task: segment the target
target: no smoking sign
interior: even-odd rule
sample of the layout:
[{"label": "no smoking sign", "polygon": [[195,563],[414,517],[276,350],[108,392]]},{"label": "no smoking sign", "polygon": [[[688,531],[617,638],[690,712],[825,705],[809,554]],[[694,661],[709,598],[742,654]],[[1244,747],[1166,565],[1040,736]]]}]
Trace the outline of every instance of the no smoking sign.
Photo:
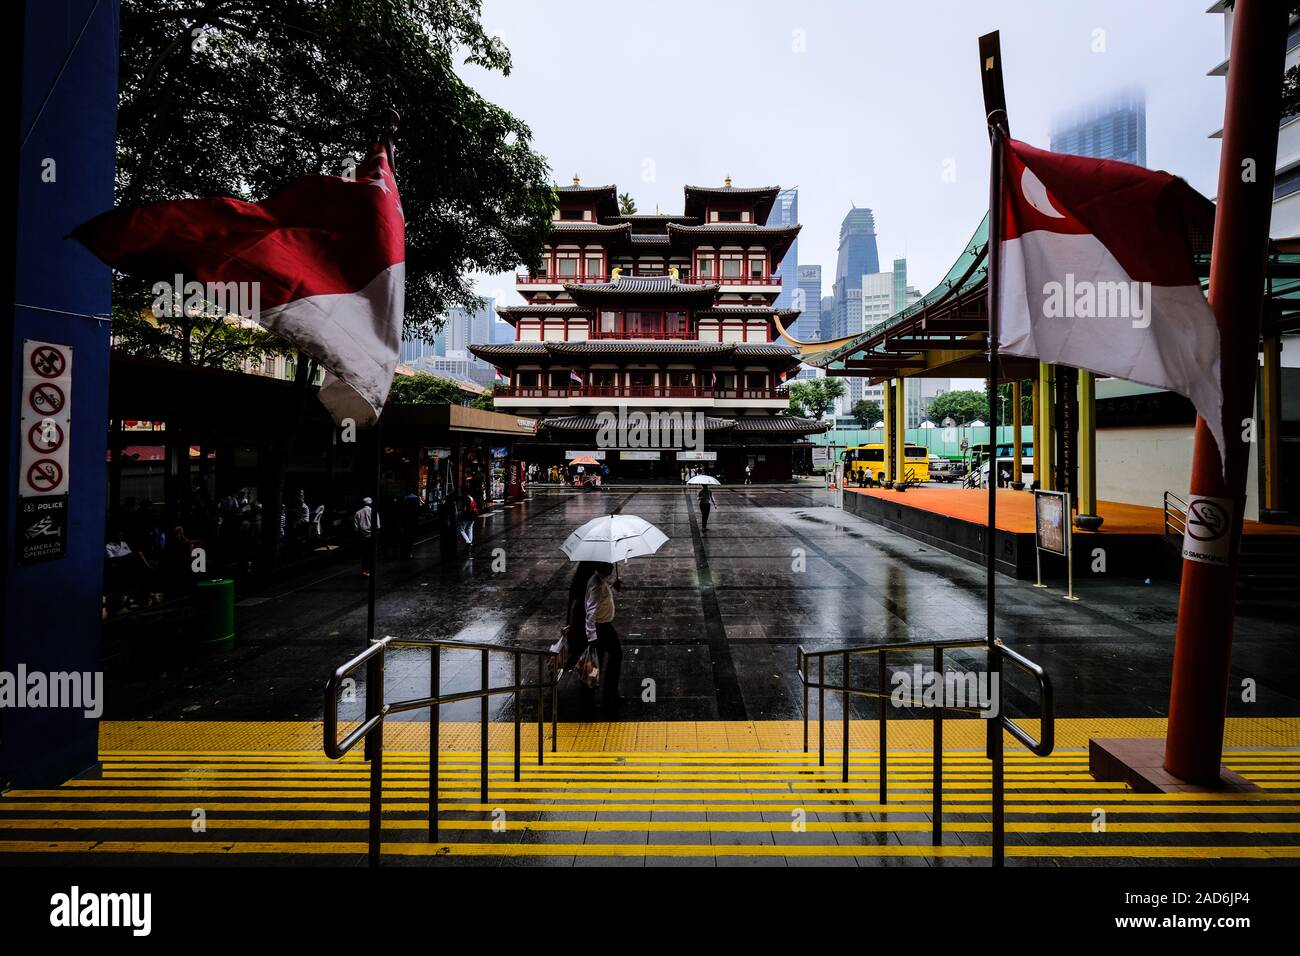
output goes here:
[{"label": "no smoking sign", "polygon": [[24,498],[63,495],[68,492],[71,427],[72,367],[73,350],[65,344],[25,340],[23,344],[23,400],[20,409],[20,426],[23,437],[19,465],[19,495]]}]

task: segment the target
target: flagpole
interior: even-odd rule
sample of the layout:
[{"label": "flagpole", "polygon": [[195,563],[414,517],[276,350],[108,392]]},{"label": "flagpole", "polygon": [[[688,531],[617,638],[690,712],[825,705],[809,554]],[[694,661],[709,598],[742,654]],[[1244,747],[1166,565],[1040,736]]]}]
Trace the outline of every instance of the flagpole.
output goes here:
[{"label": "flagpole", "polygon": [[996,31],[980,38],[981,72],[984,102],[991,143],[987,255],[988,271],[988,381],[990,433],[987,530],[986,541],[986,661],[991,687],[997,687],[995,715],[986,720],[986,754],[992,765],[991,834],[992,863],[995,868],[1004,866],[1004,784],[1003,777],[1004,743],[1001,728],[1001,659],[996,649],[995,603],[996,595],[996,519],[997,461],[999,330],[998,304],[1001,251],[1001,221],[1005,136],[1008,132],[1001,64],[999,35]]},{"label": "flagpole", "polygon": [[[376,640],[376,613],[380,526],[379,519],[379,509],[381,500],[383,439],[382,434],[382,409],[380,409],[374,429],[375,447],[374,467],[375,483],[371,520],[370,552],[367,603],[367,645]],[[385,129],[382,135],[382,143],[389,166],[395,176],[394,137],[399,120],[399,114],[390,107],[380,113],[385,122]]]}]

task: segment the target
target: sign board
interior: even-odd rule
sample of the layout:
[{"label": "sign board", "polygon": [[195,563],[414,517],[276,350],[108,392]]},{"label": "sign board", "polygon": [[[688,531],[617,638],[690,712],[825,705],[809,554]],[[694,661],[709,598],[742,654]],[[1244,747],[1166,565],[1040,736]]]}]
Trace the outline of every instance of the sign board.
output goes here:
[{"label": "sign board", "polygon": [[661,456],[661,451],[642,451],[638,450],[626,451],[620,451],[619,456],[621,460],[658,461]]},{"label": "sign board", "polygon": [[425,453],[427,458],[438,460],[451,458],[451,449],[444,447],[437,448],[426,448]]},{"label": "sign board", "polygon": [[1186,516],[1182,557],[1187,560],[1222,566],[1228,565],[1231,532],[1233,521],[1234,507],[1232,499],[1202,496],[1190,496]]},{"label": "sign board", "polygon": [[61,495],[67,493],[72,382],[72,348],[59,344],[25,340],[23,347],[22,404],[20,410],[20,455],[18,489],[20,497]]},{"label": "sign board", "polygon": [[17,559],[20,564],[62,559],[67,553],[68,507],[68,494],[20,497],[17,512]]},{"label": "sign board", "polygon": [[1035,490],[1035,523],[1036,545],[1040,550],[1067,557],[1070,512],[1069,497],[1066,493],[1050,491]]},{"label": "sign board", "polygon": [[577,458],[591,458],[599,461],[604,460],[606,456],[604,450],[586,451],[578,451],[570,450],[565,452],[566,461]]},{"label": "sign board", "polygon": [[16,530],[17,560],[20,564],[62,559],[67,554],[69,465],[71,425],[72,369],[73,350],[70,346],[27,339],[23,343],[21,402],[19,413],[18,501]]},{"label": "sign board", "polygon": [[717,451],[677,451],[676,456],[678,461],[717,461]]}]

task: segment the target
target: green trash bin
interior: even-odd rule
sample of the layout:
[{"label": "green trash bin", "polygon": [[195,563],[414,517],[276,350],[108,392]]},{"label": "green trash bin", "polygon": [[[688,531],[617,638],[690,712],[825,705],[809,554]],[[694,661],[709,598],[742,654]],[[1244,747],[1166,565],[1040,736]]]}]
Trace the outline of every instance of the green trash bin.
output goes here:
[{"label": "green trash bin", "polygon": [[209,651],[230,650],[234,645],[235,631],[234,598],[234,582],[230,579],[212,579],[198,582],[194,593],[195,633],[199,648]]}]

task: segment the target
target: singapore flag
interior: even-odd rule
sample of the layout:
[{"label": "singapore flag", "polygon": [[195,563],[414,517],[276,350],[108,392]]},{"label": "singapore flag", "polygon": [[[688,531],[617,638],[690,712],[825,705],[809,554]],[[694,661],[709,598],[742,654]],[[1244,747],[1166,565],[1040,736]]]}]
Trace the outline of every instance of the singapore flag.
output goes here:
[{"label": "singapore flag", "polygon": [[398,360],[404,302],[404,222],[395,178],[383,148],[375,145],[352,176],[304,175],[259,204],[222,197],[168,201],[111,210],[78,227],[71,235],[114,269],[150,278],[164,277],[201,285],[210,303],[226,288],[253,289],[253,295],[240,295],[239,313],[254,320],[316,360],[327,372],[319,397],[338,423],[350,419],[363,428],[376,422],[386,400]]},{"label": "singapore flag", "polygon": [[1193,255],[1208,250],[1213,228],[1213,204],[1177,177],[1126,163],[1053,153],[1006,139],[999,303],[999,346],[1002,351],[1174,391],[1188,398],[1206,421],[1222,453],[1224,446],[1219,329],[1193,268]]}]

